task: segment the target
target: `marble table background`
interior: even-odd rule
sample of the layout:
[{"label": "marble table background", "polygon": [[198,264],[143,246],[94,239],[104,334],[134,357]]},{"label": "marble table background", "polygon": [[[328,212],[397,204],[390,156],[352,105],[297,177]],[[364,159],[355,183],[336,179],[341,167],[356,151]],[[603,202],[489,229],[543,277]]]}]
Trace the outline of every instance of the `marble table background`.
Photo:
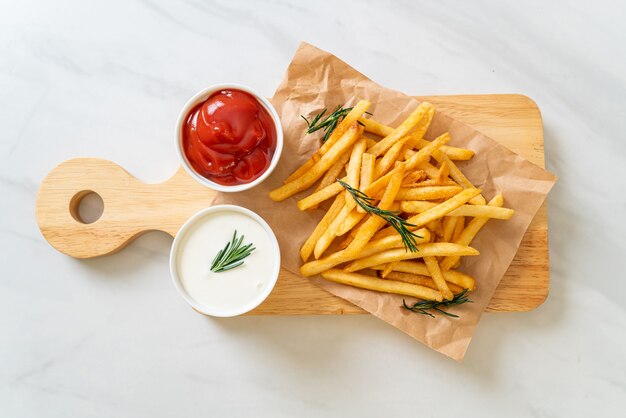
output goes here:
[{"label": "marble table background", "polygon": [[[170,1],[2,1],[0,10],[0,416],[5,417],[337,416],[471,416],[494,417],[619,416],[626,400],[626,279],[622,262],[626,252],[626,29],[626,7],[624,1],[524,2],[406,1],[402,2]],[[56,163],[75,156],[96,156],[114,160],[144,181],[163,181],[177,169],[172,130],[180,107],[194,92],[216,81],[239,81],[271,96],[301,39],[331,51],[383,85],[416,94],[523,93],[535,99],[544,117],[547,168],[561,176],[549,199],[549,213],[552,286],[548,300],[535,312],[485,315],[463,363],[458,364],[426,348],[381,321],[368,316],[332,317],[251,317],[217,320],[195,314],[176,293],[168,275],[167,260],[171,238],[158,232],[145,235],[117,255],[82,262],[57,253],[41,237],[34,219],[34,204],[39,182]]]}]

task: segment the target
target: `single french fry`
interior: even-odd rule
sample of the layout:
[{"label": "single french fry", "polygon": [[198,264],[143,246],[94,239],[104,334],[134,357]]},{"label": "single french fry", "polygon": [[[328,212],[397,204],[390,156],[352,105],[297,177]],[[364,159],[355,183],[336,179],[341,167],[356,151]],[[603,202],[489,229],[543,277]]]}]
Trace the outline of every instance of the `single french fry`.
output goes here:
[{"label": "single french fry", "polygon": [[463,231],[465,226],[465,217],[463,216],[459,216],[456,223],[455,228],[452,235],[451,241],[454,242],[458,239],[460,235]]},{"label": "single french fry", "polygon": [[[447,270],[449,271],[442,272],[446,281],[452,283],[470,291],[475,289],[475,279],[467,274],[454,270]],[[400,272],[426,276],[430,276],[429,270],[423,262],[415,261],[401,261],[394,265],[394,272]],[[371,266],[370,269],[379,270],[384,269],[385,265]]]},{"label": "single french fry", "polygon": [[410,114],[404,122],[403,122],[388,135],[366,151],[376,156],[380,156],[402,138],[408,134],[420,121],[427,113],[428,109],[433,107],[427,102],[422,102],[415,111]]},{"label": "single french fry", "polygon": [[458,216],[481,217],[504,220],[508,220],[514,215],[515,211],[509,208],[495,207],[484,205],[464,205],[447,214],[450,216]]},{"label": "single french fry", "polygon": [[344,205],[345,196],[341,194],[337,196],[337,197],[315,229],[300,249],[300,254],[303,262],[306,262],[312,253],[316,243],[330,225]]},{"label": "single french fry", "polygon": [[[341,184],[336,181],[328,186],[304,198],[297,202],[298,208],[303,211],[315,206],[328,199],[336,195],[345,190]],[[341,180],[345,182],[347,180],[345,177]]]},{"label": "single french fry", "polygon": [[275,201],[280,201],[284,200],[298,192],[306,189],[315,183],[341,156],[345,151],[357,141],[362,131],[362,127],[355,123],[322,157],[312,168],[300,177],[291,182],[284,185],[270,192],[270,197]]},{"label": "single french fry", "polygon": [[394,129],[375,120],[363,117],[362,117],[357,120],[363,124],[365,131],[369,132],[382,137],[387,137],[392,133]]},{"label": "single french fry", "polygon": [[348,247],[351,242],[353,241],[354,237],[353,235],[349,234],[347,234],[344,239],[344,240],[341,241],[338,246],[338,250],[343,250]]},{"label": "single french fry", "polygon": [[376,158],[371,154],[367,153],[363,153],[362,158],[361,173],[359,185],[359,189],[364,189],[368,187],[372,183],[374,179],[375,166]]},{"label": "single french fry", "polygon": [[457,217],[446,216],[443,218],[442,225],[443,231],[441,239],[442,242],[451,242],[452,235],[454,231],[457,221]]},{"label": "single french fry", "polygon": [[[441,146],[441,151],[447,155],[451,160],[457,160],[464,161],[472,159],[474,155],[474,151],[466,149],[449,146]],[[419,149],[429,145],[431,141],[428,141],[422,138],[418,141],[416,145]]]},{"label": "single french fry", "polygon": [[[362,160],[362,156],[366,148],[366,141],[362,138],[354,144],[347,169],[347,184],[356,189],[359,189],[359,184]],[[356,205],[354,198],[346,190],[346,209],[350,212]]]},{"label": "single french fry", "polygon": [[443,298],[447,300],[451,300],[454,296],[452,292],[449,288],[440,269],[439,264],[435,257],[424,257],[424,261],[429,271],[431,276]]},{"label": "single french fry", "polygon": [[449,198],[458,194],[463,191],[463,188],[458,186],[425,186],[427,187],[405,188],[401,188],[396,197],[397,200],[433,200]]},{"label": "single french fry", "polygon": [[435,257],[440,256],[458,255],[459,256],[470,256],[479,255],[478,251],[472,247],[451,243],[427,243],[418,245],[418,252],[413,252],[407,251],[403,248],[390,249],[362,258],[355,260],[345,267],[345,271],[356,271],[380,264],[384,264],[396,261],[400,261],[426,257],[431,256]]},{"label": "single french fry", "polygon": [[404,149],[411,149],[416,148],[418,143],[422,140],[428,129],[431,123],[435,113],[434,107],[428,106],[426,110],[422,119],[418,123],[412,133],[407,136],[407,140]]},{"label": "single french fry", "polygon": [[[473,239],[480,230],[487,222],[489,218],[476,217],[470,221],[458,238],[455,242],[460,245],[469,245]],[[445,272],[454,266],[459,260],[459,258],[455,256],[447,256],[441,263],[441,269]],[[504,202],[502,195],[498,194],[489,202],[489,206],[501,207]]]},{"label": "single french fry", "polygon": [[[427,276],[393,271],[386,276],[381,278],[392,280],[400,281],[404,282],[428,287],[433,289],[438,290],[432,278]],[[464,290],[462,287],[450,282],[446,282],[447,286],[454,294],[458,294]]]},{"label": "single french fry", "polygon": [[304,173],[308,171],[314,166],[317,161],[315,160],[312,157],[308,160],[302,165],[297,169],[283,181],[283,185],[291,182],[299,177],[301,177]]},{"label": "single french fry", "polygon": [[449,174],[450,170],[447,161],[445,161],[440,165],[439,170],[439,172],[436,181],[440,184],[444,184],[448,179]]},{"label": "single french fry", "polygon": [[[445,153],[439,152],[434,152],[433,157],[441,164],[446,163],[449,168],[449,174],[452,179],[458,183],[461,187],[466,188],[473,188],[475,187],[467,178],[461,171],[450,159]],[[480,205],[485,205],[486,203],[485,198],[481,195],[480,195],[473,198],[469,203]]]},{"label": "single french fry", "polygon": [[[376,159],[374,155],[367,153],[362,154],[361,174],[359,184],[359,188],[362,190],[366,189],[374,180],[375,167]],[[365,213],[365,210],[358,206],[357,207],[357,211],[361,213]]]},{"label": "single french fry", "polygon": [[461,235],[461,234],[465,228],[465,216],[457,216],[456,221],[456,225],[454,226],[454,230],[452,233],[452,242],[456,242],[456,241]]},{"label": "single french fry", "polygon": [[403,282],[389,280],[385,280],[370,276],[354,273],[348,273],[344,271],[336,269],[331,269],[322,273],[322,277],[328,280],[343,284],[365,289],[388,293],[411,296],[426,300],[442,301],[442,297],[440,293],[428,287],[411,284]]},{"label": "single french fry", "polygon": [[424,201],[405,200],[400,202],[400,207],[402,212],[411,213],[420,213],[424,212],[429,209],[436,207],[438,204],[434,202]]},{"label": "single french fry", "polygon": [[465,189],[453,197],[423,212],[408,218],[407,223],[413,224],[416,228],[426,224],[427,223],[434,220],[439,219],[460,206],[464,204],[472,198],[480,193],[480,189]]},{"label": "single french fry", "polygon": [[[439,149],[444,144],[450,140],[450,134],[445,133],[432,142],[430,145],[411,155],[406,161],[406,171],[412,170],[422,163],[429,160],[432,153]],[[390,172],[373,182],[367,189],[362,191],[369,196],[373,196],[386,188],[391,178],[393,172]]]},{"label": "single french fry", "polygon": [[[514,215],[515,211],[508,208],[497,207],[485,205],[471,205],[465,204],[450,212],[445,216],[453,217],[458,216],[479,217],[483,217],[495,219],[508,220]],[[436,203],[425,201],[415,201],[407,200],[400,203],[400,211],[408,213],[421,213],[437,205]]]},{"label": "single french fry", "polygon": [[441,182],[431,179],[427,179],[429,180],[424,180],[416,183],[412,183],[408,184],[403,183],[403,187],[407,188],[420,187],[446,186],[454,186],[459,187],[457,183],[453,181],[448,179],[448,180]]},{"label": "single french fry", "polygon": [[382,278],[386,278],[388,274],[392,272],[394,267],[397,262],[391,262],[393,263],[388,263],[383,270],[382,269],[381,276]]},{"label": "single french fry", "polygon": [[[359,233],[351,243],[345,250],[348,254],[355,254],[361,251],[370,240],[375,233],[387,222],[379,216],[371,215],[359,230]],[[392,177],[377,207],[382,210],[388,210],[393,204],[403,179],[406,165],[404,162],[397,162],[396,166],[392,172]]]},{"label": "single french fry", "polygon": [[[388,237],[378,240],[372,240],[364,247],[360,253],[356,254],[347,254],[345,250],[338,251],[318,260],[311,261],[301,266],[300,271],[303,276],[311,276],[320,273],[343,263],[348,262],[360,257],[365,257],[393,248],[404,247],[401,237],[397,235]],[[430,239],[430,232],[423,228],[414,232],[419,236],[415,238],[418,244],[427,243]]]},{"label": "single french fry", "polygon": [[407,138],[403,138],[392,146],[383,156],[376,164],[375,171],[375,178],[379,178],[390,170],[400,155]]},{"label": "single french fry", "polygon": [[442,272],[447,282],[455,284],[465,289],[471,290],[475,290],[475,279],[471,276],[456,270],[451,269],[447,271]]}]

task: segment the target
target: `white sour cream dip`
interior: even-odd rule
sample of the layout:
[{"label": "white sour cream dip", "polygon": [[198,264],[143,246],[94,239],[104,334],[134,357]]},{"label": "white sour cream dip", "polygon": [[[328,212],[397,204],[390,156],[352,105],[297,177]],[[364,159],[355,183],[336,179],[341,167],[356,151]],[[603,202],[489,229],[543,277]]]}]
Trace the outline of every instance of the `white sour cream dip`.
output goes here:
[{"label": "white sour cream dip", "polygon": [[[270,293],[276,281],[280,267],[280,256],[275,236],[264,220],[254,213],[244,208],[230,205],[223,205],[209,208],[197,213],[181,228],[174,242],[170,259],[170,266],[175,285],[184,297],[194,308],[202,313],[215,316],[232,316],[244,313],[259,305]],[[214,258],[232,239],[235,229],[238,237],[244,236],[242,246],[251,242],[256,249],[244,260],[243,265],[223,272],[212,272],[210,268]]]}]

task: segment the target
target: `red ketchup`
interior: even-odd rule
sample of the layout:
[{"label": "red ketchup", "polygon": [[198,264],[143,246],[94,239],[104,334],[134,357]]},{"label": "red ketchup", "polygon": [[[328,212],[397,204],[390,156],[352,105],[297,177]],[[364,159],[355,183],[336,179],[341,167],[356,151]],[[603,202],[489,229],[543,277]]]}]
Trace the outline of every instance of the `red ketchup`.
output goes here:
[{"label": "red ketchup", "polygon": [[248,183],[259,177],[268,169],[276,148],[276,129],[270,114],[255,97],[245,92],[233,89],[227,89],[216,92],[205,101],[195,106],[188,114],[183,126],[183,150],[192,168],[200,175],[216,183],[223,185],[236,185]]}]

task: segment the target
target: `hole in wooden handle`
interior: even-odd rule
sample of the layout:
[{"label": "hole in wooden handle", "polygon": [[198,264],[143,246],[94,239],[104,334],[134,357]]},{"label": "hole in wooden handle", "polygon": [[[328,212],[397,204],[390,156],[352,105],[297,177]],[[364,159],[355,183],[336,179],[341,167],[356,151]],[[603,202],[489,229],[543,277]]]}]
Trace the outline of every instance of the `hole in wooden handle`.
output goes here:
[{"label": "hole in wooden handle", "polygon": [[97,221],[102,216],[104,209],[104,203],[102,197],[96,192],[89,190],[83,190],[74,195],[71,200],[69,206],[70,213],[75,220],[83,224],[91,224]]}]

